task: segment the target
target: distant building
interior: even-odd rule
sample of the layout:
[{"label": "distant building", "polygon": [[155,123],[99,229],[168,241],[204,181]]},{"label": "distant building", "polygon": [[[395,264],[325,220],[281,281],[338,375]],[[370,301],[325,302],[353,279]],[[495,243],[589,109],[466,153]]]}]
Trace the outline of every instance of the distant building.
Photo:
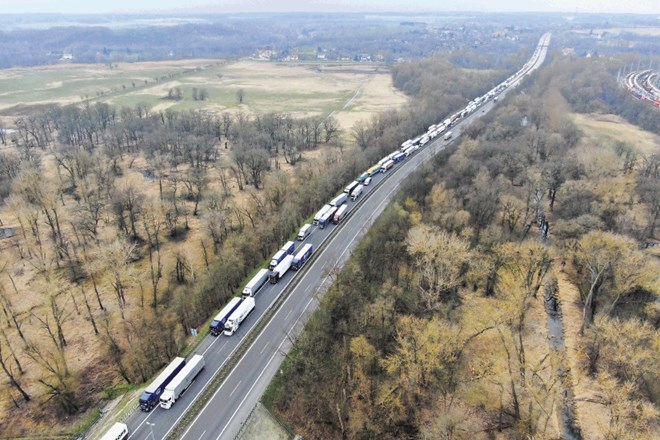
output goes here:
[{"label": "distant building", "polygon": [[259,49],[253,57],[259,60],[271,60],[277,57],[278,53],[278,52],[270,47],[267,47],[263,49]]},{"label": "distant building", "polygon": [[72,53],[63,53],[60,59],[60,61],[69,61],[73,60],[74,57]]}]

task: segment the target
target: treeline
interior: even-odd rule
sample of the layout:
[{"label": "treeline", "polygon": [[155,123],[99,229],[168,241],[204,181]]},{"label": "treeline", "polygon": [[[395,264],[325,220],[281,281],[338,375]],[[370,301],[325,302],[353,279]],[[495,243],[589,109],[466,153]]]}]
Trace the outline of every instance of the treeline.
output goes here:
[{"label": "treeline", "polygon": [[[8,381],[3,406],[3,435],[54,431],[53,422],[65,415],[79,415],[103,397],[102,390],[115,383],[142,383],[183,348],[189,328],[198,328],[234,294],[249,272],[275,251],[312,211],[368,163],[361,154],[343,157],[336,145],[339,128],[334,119],[295,119],[283,114],[252,116],[197,112],[154,112],[144,105],[119,109],[103,104],[85,106],[54,107],[16,120],[16,131],[6,136],[0,155],[4,209],[1,221],[16,234],[5,239],[5,261],[0,279],[1,329],[0,364]],[[317,161],[302,161],[303,153],[322,144],[332,145]],[[289,173],[279,170],[287,163],[295,168]],[[21,418],[11,417],[14,411],[21,412]]]},{"label": "treeline", "polygon": [[[424,127],[448,116],[443,110],[429,113],[415,104],[409,109],[384,113],[356,126],[349,135],[359,146],[345,150],[340,128],[333,118],[294,118],[285,114],[246,115],[225,113],[154,111],[146,105],[118,108],[103,104],[51,107],[15,119],[15,130],[2,136],[0,190],[6,209],[1,220],[17,232],[7,240],[6,270],[0,274],[3,325],[0,346],[4,374],[8,377],[4,433],[53,432],[53,420],[83,413],[116,387],[144,382],[184,347],[189,329],[199,327],[236,292],[248,273],[270,256],[313,212],[360,172]],[[456,91],[461,83],[461,70],[454,67],[442,87]],[[324,144],[324,151],[314,160],[306,159],[304,154]]]},{"label": "treeline", "polygon": [[[658,436],[657,384],[660,373],[657,345],[660,320],[658,304],[660,264],[640,247],[655,234],[658,207],[656,194],[660,194],[659,153],[643,155],[624,142],[587,149],[577,128],[565,113],[570,108],[559,90],[531,80],[521,91],[498,106],[494,116],[474,124],[459,147],[443,151],[434,162],[413,175],[397,199],[370,230],[306,326],[265,397],[265,403],[305,438],[431,438],[557,438],[561,437],[650,438]],[[563,336],[554,330],[556,311],[561,309],[559,290],[565,280],[577,286],[583,313],[577,342],[579,374],[594,381],[593,394],[574,396],[572,374],[564,369],[566,360],[553,341]],[[607,414],[604,423],[593,421],[589,414],[580,419],[575,404],[581,399],[592,399]]]},{"label": "treeline", "polygon": [[[463,67],[513,69],[512,59],[495,54],[512,53],[532,43],[538,33],[534,29],[548,26],[546,20],[525,18],[529,29],[521,30],[512,27],[518,18],[493,15],[477,24],[461,15],[438,17],[437,22],[392,22],[389,17],[367,16],[360,14],[244,14],[236,16],[206,14],[200,17],[187,15],[183,18],[168,16],[116,16],[107,26],[100,17],[92,17],[94,25],[88,25],[89,16],[66,17],[66,22],[58,26],[63,16],[41,17],[36,28],[29,28],[29,16],[25,28],[15,28],[16,22],[10,20],[0,37],[0,67],[29,66],[58,63],[65,54],[73,56],[73,63],[107,63],[196,58],[234,58],[250,56],[263,49],[276,50],[279,60],[295,53],[303,59],[315,60],[318,53],[333,61],[347,58],[354,61],[367,60],[391,63],[400,58],[420,58],[441,51],[458,51],[454,60]],[[506,38],[491,36],[506,27]],[[134,25],[136,19],[153,25]],[[79,20],[84,26],[71,25],[71,20]],[[166,27],[159,22],[169,22]]]}]

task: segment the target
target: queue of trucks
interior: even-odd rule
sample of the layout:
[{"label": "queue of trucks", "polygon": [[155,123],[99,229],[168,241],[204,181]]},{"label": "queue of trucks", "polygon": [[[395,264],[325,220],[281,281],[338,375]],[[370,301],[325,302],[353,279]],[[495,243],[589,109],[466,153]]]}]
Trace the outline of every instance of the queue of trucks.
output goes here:
[{"label": "queue of trucks", "polygon": [[176,401],[189,387],[197,376],[205,366],[205,362],[202,355],[196,354],[191,358],[181,370],[165,388],[159,399],[161,408],[169,409]]},{"label": "queue of trucks", "polygon": [[[497,101],[497,95],[524,75],[532,66],[531,61],[519,71],[484,95],[472,101],[463,109],[437,124],[432,124],[424,134],[407,140],[401,144],[401,148],[388,155],[359,175],[356,180],[345,187],[343,192],[321,208],[313,217],[313,224],[322,229],[331,223],[339,224],[349,210],[346,204],[349,198],[355,202],[375,175],[390,170],[437,136],[444,133],[443,139],[448,142],[454,136],[448,129],[489,100]],[[216,337],[221,333],[230,337],[239,329],[240,325],[255,308],[255,294],[269,281],[275,285],[290,269],[300,270],[311,257],[313,252],[313,246],[307,242],[295,255],[295,242],[289,241],[272,258],[268,269],[261,269],[248,283],[242,291],[242,296],[233,298],[215,317],[210,326],[210,333]],[[185,359],[178,357],[173,360],[144,391],[140,399],[140,408],[144,411],[149,411],[159,404],[164,408],[170,408],[195,379],[204,367],[204,358],[200,355],[194,355],[187,365]],[[128,437],[128,430],[125,424],[117,423],[103,436],[102,440],[118,440]],[[297,241],[303,241],[312,233],[313,225],[305,224],[300,230],[297,236]]]},{"label": "queue of trucks", "polygon": [[255,308],[255,299],[252,297],[244,297],[239,305],[233,313],[229,317],[225,323],[224,330],[224,335],[229,336],[233,335],[239,328],[240,325]]},{"label": "queue of trucks", "polygon": [[139,402],[141,410],[147,412],[151,411],[159,403],[159,399],[165,388],[183,368],[186,362],[184,358],[176,357],[157,377],[150,385],[146,387],[141,396]]}]

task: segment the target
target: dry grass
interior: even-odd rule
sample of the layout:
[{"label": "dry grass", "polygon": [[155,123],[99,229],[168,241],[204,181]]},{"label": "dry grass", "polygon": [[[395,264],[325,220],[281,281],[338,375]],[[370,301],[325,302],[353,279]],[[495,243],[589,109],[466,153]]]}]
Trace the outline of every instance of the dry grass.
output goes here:
[{"label": "dry grass", "polygon": [[573,119],[585,135],[584,143],[594,144],[610,144],[614,141],[619,141],[627,143],[633,146],[638,152],[646,155],[660,151],[660,136],[653,134],[627,122],[619,116],[609,114],[603,115],[591,114],[587,115],[583,114],[573,114]]},{"label": "dry grass", "polygon": [[[201,84],[209,88],[222,85],[225,95],[233,97],[238,86],[246,88],[246,104],[241,107],[214,101],[199,104],[211,108],[260,113],[281,109],[296,115],[327,114],[335,109],[346,133],[355,120],[367,118],[376,112],[403,105],[407,98],[394,90],[388,74],[375,73],[370,66],[347,69],[341,66],[318,70],[313,66],[249,62],[242,62],[226,65],[206,60],[180,62],[121,64],[116,67],[59,65],[33,69],[12,69],[0,73],[0,89],[11,89],[11,83],[27,85],[39,81],[41,89],[51,91],[43,98],[38,90],[16,90],[17,95],[9,91],[0,94],[0,108],[5,110],[3,122],[11,122],[13,105],[20,104],[25,108],[47,102],[69,103],[80,101],[80,90],[74,86],[81,81],[99,79],[97,85],[110,86],[115,81],[138,80],[206,65],[205,69],[164,82],[116,93],[107,99],[120,105],[123,99],[138,101],[163,95],[171,86],[188,87],[192,84]],[[69,344],[66,349],[69,370],[85,374],[84,390],[97,399],[102,388],[118,380],[102,355],[102,343],[93,333],[79,292],[75,292],[80,314],[76,311],[71,296],[61,301],[70,313],[62,328]],[[45,316],[48,286],[29,259],[21,259],[8,239],[3,244],[7,273],[12,275],[17,287],[15,293],[6,275],[0,279],[15,309],[20,312],[27,339],[44,341],[44,330],[39,328],[38,316]],[[8,392],[0,397],[0,433],[15,435],[22,433],[52,433],[72,430],[85,416],[56,418],[53,407],[35,402],[14,409]],[[161,292],[166,291],[177,253],[182,254],[198,274],[205,267],[200,242],[207,238],[201,218],[188,215],[189,228],[183,240],[171,240],[165,237],[161,249],[165,275],[158,286]],[[149,303],[148,259],[142,258],[132,269],[127,294],[127,317],[141,313],[141,302]],[[145,179],[142,173],[150,168],[142,156],[126,157],[121,164],[124,174],[115,182],[119,188],[131,181],[150,199],[158,199],[158,182]],[[37,382],[39,369],[23,355],[21,361],[26,372],[19,380],[33,397],[41,396],[43,389]],[[99,280],[102,300],[112,321],[119,321],[119,308],[108,277]],[[72,237],[70,222],[75,214],[76,201],[65,195],[59,204],[61,222],[65,235]],[[304,161],[323,161],[325,155],[339,154],[336,147],[327,146],[304,154]],[[245,205],[252,187],[240,193],[234,180],[230,179],[233,205]],[[53,182],[58,181],[52,157],[47,153],[43,157],[44,177]],[[102,240],[110,238],[116,229],[112,215],[108,213],[102,221],[101,232]],[[19,227],[15,213],[3,205],[0,215],[5,227]],[[91,285],[85,285],[85,291],[98,321],[104,313],[98,309]],[[165,108],[184,109],[177,102],[156,100],[156,110]],[[6,331],[15,349],[20,350],[19,338],[13,328]],[[210,175],[211,187],[220,191],[220,183],[216,175]],[[280,160],[280,170],[292,174],[294,168]],[[221,149],[221,160],[229,160],[230,150]],[[192,203],[181,201],[181,205],[192,211]],[[355,96],[348,107],[344,105]]]},{"label": "dry grass", "polygon": [[[386,68],[368,65],[337,65],[290,64],[250,61],[226,63],[215,60],[194,60],[113,64],[111,69],[108,65],[83,65],[65,64],[32,68],[8,69],[0,72],[0,110],[3,124],[10,127],[12,118],[38,106],[51,103],[64,104],[79,103],[84,96],[92,102],[106,102],[116,106],[132,106],[141,102],[147,103],[155,112],[171,108],[176,110],[199,109],[260,114],[271,112],[284,112],[296,117],[311,116],[324,117],[333,112],[347,133],[355,121],[368,118],[377,112],[402,106],[408,99],[392,86],[391,76]],[[210,97],[205,101],[193,101],[192,88],[206,89]],[[163,100],[171,88],[179,88],[184,95],[181,101]],[[245,90],[244,104],[237,103],[236,93],[239,89]]]}]

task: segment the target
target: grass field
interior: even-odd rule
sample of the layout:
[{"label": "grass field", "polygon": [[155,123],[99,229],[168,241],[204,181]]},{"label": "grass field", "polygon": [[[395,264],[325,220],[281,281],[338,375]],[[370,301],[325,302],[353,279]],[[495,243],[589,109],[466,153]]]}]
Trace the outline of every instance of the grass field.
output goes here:
[{"label": "grass field", "polygon": [[[207,109],[217,111],[241,111],[251,114],[262,114],[270,112],[283,112],[298,116],[325,116],[333,112],[346,131],[357,120],[367,118],[376,112],[401,106],[407,102],[406,97],[393,88],[389,71],[375,65],[294,64],[248,61],[225,63],[215,60],[190,60],[185,61],[130,63],[107,65],[84,65],[66,64],[25,69],[8,69],[0,72],[0,114],[6,121],[35,106],[51,103],[65,104],[85,102],[105,102],[118,107],[146,103],[154,110],[175,109]],[[207,90],[209,98],[204,101],[195,101],[192,97],[194,88]],[[178,101],[164,99],[171,88],[179,88],[184,97]],[[237,101],[238,89],[244,90],[244,100],[242,104]]]},{"label": "grass field", "polygon": [[596,144],[618,141],[627,143],[634,147],[638,152],[647,155],[660,152],[660,136],[653,134],[627,122],[619,116],[608,114],[609,115],[583,114],[573,114],[573,118],[575,122],[585,135],[589,143]]}]

